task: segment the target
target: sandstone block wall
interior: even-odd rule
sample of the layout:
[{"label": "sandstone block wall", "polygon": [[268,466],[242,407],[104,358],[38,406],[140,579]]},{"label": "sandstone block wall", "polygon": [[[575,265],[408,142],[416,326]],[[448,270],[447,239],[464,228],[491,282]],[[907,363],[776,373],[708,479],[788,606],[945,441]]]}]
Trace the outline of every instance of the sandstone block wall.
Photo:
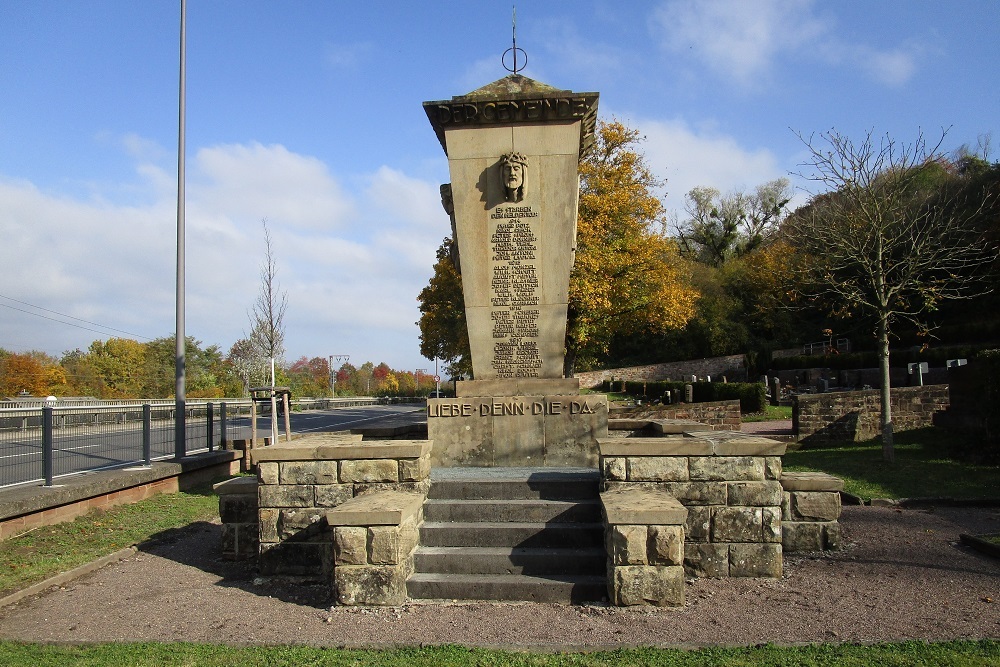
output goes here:
[{"label": "sandstone block wall", "polygon": [[334,594],[339,603],[345,605],[398,605],[407,600],[405,581],[413,571],[413,555],[419,543],[419,527],[423,519],[422,507],[425,495],[421,493],[381,491],[347,501],[325,515],[333,534],[334,554]]},{"label": "sandstone block wall", "polygon": [[741,414],[740,403],[738,399],[698,403],[685,403],[674,405],[642,406],[613,410],[610,416],[614,418],[649,419],[664,419],[685,420],[710,425],[714,430],[735,431],[740,431],[741,425]]},{"label": "sandstone block wall", "polygon": [[309,437],[253,451],[258,470],[259,573],[266,576],[287,576],[319,581],[330,581],[333,575],[334,561],[334,538],[325,519],[326,512],[356,497],[383,491],[403,491],[426,496],[429,485],[431,441],[361,441],[360,436],[342,436],[339,442],[331,443],[329,438]]},{"label": "sandstone block wall", "polygon": [[766,439],[739,436],[722,432],[704,432],[681,437],[605,439],[601,441],[601,469],[604,490],[653,489],[665,491],[679,501],[688,510],[685,525],[684,566],[689,576],[716,577],[780,577],[782,570],[782,517],[781,456],[785,448],[784,444]]},{"label": "sandstone block wall", "polygon": [[628,488],[601,493],[605,522],[605,537],[608,560],[607,572],[609,600],[616,606],[650,605],[657,606],[683,606],[685,577],[684,566],[684,528],[687,512],[676,499],[660,491],[637,488]]},{"label": "sandstone block wall", "polygon": [[841,510],[840,492],[843,488],[843,481],[827,474],[812,472],[784,472],[781,481],[783,490],[782,507],[782,545],[785,553],[819,551],[839,548],[841,535],[839,521]]},{"label": "sandstone block wall", "polygon": [[221,546],[223,558],[227,560],[244,560],[257,556],[259,545],[257,480],[252,477],[237,477],[214,485],[213,489],[219,497],[219,509],[222,526]]},{"label": "sandstone block wall", "polygon": [[708,376],[721,379],[725,375],[730,381],[746,379],[746,363],[744,355],[730,355],[719,357],[671,362],[633,367],[581,372],[574,375],[580,382],[580,387],[593,388],[598,387],[606,380],[648,381],[665,380],[684,380],[695,374],[700,378]]},{"label": "sandstone block wall", "polygon": [[[817,444],[835,441],[860,441],[877,436],[880,432],[880,391],[869,390],[808,395],[800,395],[793,398],[793,427],[800,441],[810,444]],[[901,387],[891,389],[891,403],[893,423],[896,431],[915,429],[933,425],[935,414],[945,411],[950,404],[948,385],[929,385],[921,387]]]}]

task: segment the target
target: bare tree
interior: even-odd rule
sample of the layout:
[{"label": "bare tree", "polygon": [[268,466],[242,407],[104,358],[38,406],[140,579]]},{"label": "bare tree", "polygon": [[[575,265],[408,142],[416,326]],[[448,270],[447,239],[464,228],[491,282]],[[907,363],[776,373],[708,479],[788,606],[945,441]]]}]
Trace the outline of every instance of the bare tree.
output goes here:
[{"label": "bare tree", "polygon": [[859,144],[834,131],[802,139],[810,153],[802,175],[825,190],[789,218],[784,228],[793,244],[807,255],[800,274],[799,289],[813,297],[826,298],[841,311],[872,317],[880,356],[882,445],[885,461],[894,461],[889,366],[889,346],[894,324],[903,319],[922,325],[921,316],[936,309],[941,300],[972,297],[988,291],[980,270],[993,259],[978,223],[990,197],[981,194],[977,200],[967,201],[964,189],[955,186],[949,163],[939,152],[945,133],[934,146],[927,145],[921,132],[911,145],[868,133]]},{"label": "bare tree", "polygon": [[[272,240],[265,217],[262,221],[265,241],[265,258],[260,269],[260,290],[250,313],[251,328],[249,339],[260,356],[270,361],[270,383],[273,388],[275,384],[275,365],[282,357],[285,351],[284,344],[285,333],[283,321],[287,306],[287,291],[281,290],[277,278],[277,269]],[[275,398],[272,391],[271,402],[272,443],[277,441],[277,408]]]}]

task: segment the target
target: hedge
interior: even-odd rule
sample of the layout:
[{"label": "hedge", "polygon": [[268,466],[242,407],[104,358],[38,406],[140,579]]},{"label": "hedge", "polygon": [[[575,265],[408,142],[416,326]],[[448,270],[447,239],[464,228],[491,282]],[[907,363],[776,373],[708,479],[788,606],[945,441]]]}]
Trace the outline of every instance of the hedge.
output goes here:
[{"label": "hedge", "polygon": [[765,386],[761,383],[684,382],[680,381],[612,381],[605,380],[602,385],[602,390],[608,392],[616,390],[632,396],[641,396],[651,400],[658,399],[665,403],[664,396],[669,390],[683,400],[686,385],[690,384],[693,388],[693,399],[695,403],[739,399],[742,414],[758,413],[764,411],[767,402]]}]

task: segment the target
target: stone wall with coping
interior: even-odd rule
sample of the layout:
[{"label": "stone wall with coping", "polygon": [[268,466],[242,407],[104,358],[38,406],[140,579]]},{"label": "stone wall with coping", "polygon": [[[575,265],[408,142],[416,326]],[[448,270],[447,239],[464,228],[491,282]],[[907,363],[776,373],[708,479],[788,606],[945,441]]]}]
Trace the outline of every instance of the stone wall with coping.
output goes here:
[{"label": "stone wall with coping", "polygon": [[610,418],[657,419],[685,420],[710,425],[714,430],[731,431],[740,431],[742,415],[738,398],[729,400],[697,403],[684,403],[672,405],[640,406],[613,409],[610,414]]},{"label": "stone wall with coping", "polygon": [[716,431],[657,438],[610,438],[599,441],[602,484],[605,491],[633,489],[652,489],[665,491],[679,501],[688,511],[685,527],[684,567],[689,575],[708,577],[780,577],[782,572],[782,515],[781,458],[786,444],[767,439]]},{"label": "stone wall with coping", "polygon": [[219,497],[219,512],[222,525],[221,547],[224,560],[245,560],[255,557],[259,550],[258,504],[257,479],[253,477],[237,477],[214,484],[213,489]]},{"label": "stone wall with coping", "polygon": [[[797,433],[799,441],[809,444],[818,444],[835,441],[861,441],[880,435],[880,390],[869,390],[793,396],[793,429]],[[933,425],[935,415],[948,409],[950,402],[948,385],[928,385],[921,387],[900,387],[891,389],[892,420],[896,431],[916,429]]]},{"label": "stone wall with coping", "polygon": [[841,510],[840,492],[844,485],[842,480],[828,474],[816,472],[783,472],[781,480],[783,490],[782,511],[782,545],[785,553],[819,551],[839,548],[841,535],[839,521]]},{"label": "stone wall with coping", "polygon": [[684,545],[684,528],[688,512],[675,498],[661,491],[641,488],[624,488],[602,493],[601,497],[605,526],[605,538],[608,561],[607,570],[609,601],[615,606],[651,605],[656,606],[683,606],[685,598]]},{"label": "stone wall with coping", "polygon": [[720,379],[724,376],[731,381],[744,379],[746,375],[746,365],[745,356],[741,354],[718,357],[680,361],[632,367],[580,372],[573,375],[580,380],[580,387],[593,388],[599,387],[605,380],[648,381],[671,380],[688,380],[692,374],[702,378],[709,376]]},{"label": "stone wall with coping", "polygon": [[328,582],[333,575],[334,559],[332,534],[324,518],[328,511],[358,496],[381,491],[403,491],[426,496],[429,486],[431,440],[362,441],[360,435],[329,433],[312,435],[253,451],[253,459],[258,469],[259,573],[265,576],[284,576]]},{"label": "stone wall with coping", "polygon": [[414,554],[419,542],[419,529],[423,519],[423,505],[426,494],[400,491],[380,491],[351,499],[325,513],[325,519],[333,534],[334,554],[334,596],[341,605],[398,605],[407,601],[406,580],[414,570]]}]

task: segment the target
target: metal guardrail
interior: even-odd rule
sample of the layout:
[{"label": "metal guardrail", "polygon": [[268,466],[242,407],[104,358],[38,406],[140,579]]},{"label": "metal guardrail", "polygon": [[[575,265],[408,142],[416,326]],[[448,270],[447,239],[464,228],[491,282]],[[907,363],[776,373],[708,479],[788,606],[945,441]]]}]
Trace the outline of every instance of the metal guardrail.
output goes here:
[{"label": "metal guardrail", "polygon": [[[149,465],[151,461],[175,458],[175,402],[161,401],[118,401],[87,405],[23,407],[0,407],[0,487],[42,482],[50,486],[59,478],[91,471],[135,465]],[[185,454],[192,454],[224,447],[227,442],[251,438],[250,399],[236,399],[217,402],[185,402]],[[292,402],[292,411],[317,410],[385,404],[387,399],[364,398],[300,399]],[[261,406],[267,414],[270,406],[266,403]]]}]

